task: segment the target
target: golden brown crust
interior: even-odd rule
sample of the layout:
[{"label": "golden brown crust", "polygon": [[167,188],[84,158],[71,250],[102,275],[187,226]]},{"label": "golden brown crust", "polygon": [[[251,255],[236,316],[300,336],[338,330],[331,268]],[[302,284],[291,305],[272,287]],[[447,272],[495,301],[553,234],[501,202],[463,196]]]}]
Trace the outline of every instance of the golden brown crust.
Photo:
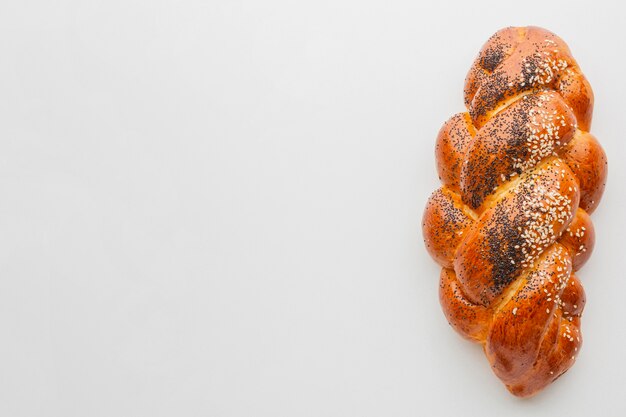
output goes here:
[{"label": "golden brown crust", "polygon": [[593,224],[587,212],[581,208],[578,208],[574,219],[562,234],[559,242],[567,248],[573,261],[573,268],[576,272],[585,264],[590,257],[595,244],[595,232]]},{"label": "golden brown crust", "polygon": [[460,334],[464,337],[479,342],[485,339],[491,321],[492,313],[490,309],[484,306],[470,302],[463,292],[453,269],[446,268],[442,268],[440,279],[440,284],[439,297],[442,308],[451,326]]},{"label": "golden brown crust", "polygon": [[489,120],[478,132],[475,139],[469,147],[461,173],[461,190],[465,203],[474,209],[480,207],[486,197],[493,193],[495,189],[513,177],[535,166],[544,159],[568,144],[574,135],[576,119],[566,103],[555,92],[543,91],[524,96]]},{"label": "golden brown crust", "polygon": [[571,271],[571,262],[566,250],[558,244],[552,246],[543,254],[535,267],[527,270],[519,279],[518,287],[508,301],[495,312],[492,325],[487,338],[485,347],[486,353],[491,362],[495,373],[506,383],[510,381],[516,381],[532,367],[537,357],[541,342],[545,334],[546,328],[554,317],[554,312],[559,306],[560,296],[567,284]]},{"label": "golden brown crust", "polygon": [[576,117],[580,129],[584,131],[589,131],[591,126],[594,98],[591,87],[587,80],[578,68],[567,68],[560,76],[557,89],[559,93],[572,109]]},{"label": "golden brown crust", "polygon": [[607,159],[605,153],[595,137],[591,134],[587,132],[578,131],[575,138],[571,142],[570,146],[563,151],[561,156],[579,179],[581,191],[581,195],[580,206],[590,214],[595,210],[599,203],[605,187],[608,170]]},{"label": "golden brown crust", "polygon": [[464,232],[473,221],[471,215],[463,205],[458,195],[446,187],[442,187],[435,191],[430,197],[424,214],[423,231],[426,247],[431,255],[438,263],[444,267],[451,268],[454,255]]},{"label": "golden brown crust", "polygon": [[557,239],[570,222],[577,208],[578,197],[577,182],[570,169],[557,159],[551,159],[534,169],[522,175],[514,186],[498,197],[473,225],[460,243],[454,258],[454,268],[466,294],[472,302],[488,306],[526,269],[531,267],[539,255]]},{"label": "golden brown crust", "polygon": [[[552,33],[537,27],[506,28],[493,35],[484,46],[466,78],[465,101],[475,126],[479,128],[501,108],[522,95],[533,91],[546,89],[557,90],[561,87],[561,75],[570,74],[561,88],[568,93],[563,98],[570,103],[575,103],[572,107],[582,114],[592,114],[590,108],[594,103],[590,91],[585,90],[587,84],[572,76],[578,69],[578,65],[571,55],[568,47],[562,40]],[[586,100],[582,99],[581,93],[591,96]],[[573,71],[566,71],[569,67]],[[573,80],[579,81],[576,85]],[[588,107],[583,107],[586,102]]]},{"label": "golden brown crust", "polygon": [[443,184],[449,188],[457,192],[459,191],[459,180],[463,161],[464,162],[466,152],[470,145],[474,135],[475,131],[468,113],[458,113],[453,116],[442,126],[437,137],[435,152],[439,177]]},{"label": "golden brown crust", "polygon": [[[582,336],[580,332],[580,316],[584,308],[585,300],[584,290],[577,277],[573,273],[565,283],[565,287],[560,292],[560,296],[555,302],[559,307],[553,309],[545,329],[542,335],[535,361],[531,367],[526,367],[526,371],[514,376],[506,373],[498,374],[513,394],[524,397],[533,395],[559,377],[573,365],[582,345]],[[560,288],[556,288],[558,294]],[[536,309],[541,312],[540,308]]]},{"label": "golden brown crust", "polygon": [[589,258],[595,244],[595,233],[589,214],[597,207],[603,192],[607,174],[606,156],[595,137],[589,133],[593,108],[592,90],[565,43],[555,35],[541,28],[505,28],[492,36],[483,47],[466,77],[464,99],[468,112],[456,114],[444,124],[437,137],[436,158],[439,175],[444,186],[431,195],[423,217],[423,233],[429,253],[442,266],[439,295],[442,308],[451,326],[465,338],[481,343],[495,373],[512,393],[519,396],[533,395],[556,379],[572,365],[581,346],[580,319],[586,301],[583,287],[573,271],[580,269]]},{"label": "golden brown crust", "polygon": [[505,61],[514,53],[515,49],[519,43],[519,32],[524,29],[511,28],[510,27],[501,30],[492,35],[483,47],[474,61],[467,75],[465,84],[464,97],[465,107],[470,108],[477,91],[485,82],[484,80],[491,74]]}]

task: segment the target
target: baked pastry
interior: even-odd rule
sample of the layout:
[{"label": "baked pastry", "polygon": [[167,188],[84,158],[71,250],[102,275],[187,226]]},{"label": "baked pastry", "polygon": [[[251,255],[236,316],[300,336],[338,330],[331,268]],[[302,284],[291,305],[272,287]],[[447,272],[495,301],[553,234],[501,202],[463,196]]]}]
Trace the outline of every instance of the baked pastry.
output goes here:
[{"label": "baked pastry", "polygon": [[436,156],[439,177],[443,185],[430,196],[423,217],[423,233],[427,250],[442,267],[440,278],[440,303],[451,326],[464,337],[481,344],[494,372],[514,395],[523,397],[535,394],[572,367],[581,346],[580,319],[585,303],[585,293],[576,273],[588,259],[594,246],[594,229],[589,215],[597,207],[604,189],[607,173],[606,155],[590,131],[594,98],[591,88],[565,43],[553,33],[537,27],[510,28],[498,31],[484,45],[466,77],[464,95],[467,112],[454,115],[442,127],[437,137]]}]

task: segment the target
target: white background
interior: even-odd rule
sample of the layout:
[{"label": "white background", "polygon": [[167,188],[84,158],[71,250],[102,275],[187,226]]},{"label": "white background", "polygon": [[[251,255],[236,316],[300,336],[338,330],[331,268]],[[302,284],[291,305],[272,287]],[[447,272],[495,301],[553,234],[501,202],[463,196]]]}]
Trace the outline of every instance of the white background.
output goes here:
[{"label": "white background", "polygon": [[[625,154],[624,9],[596,1],[468,1],[456,6],[443,1],[213,1],[149,0],[55,1],[1,0],[0,15],[0,416],[37,416],[443,416],[447,415],[516,416],[616,416],[625,414],[626,369],[624,312]],[[593,216],[597,231],[597,250],[580,274],[589,298],[582,325],[585,343],[575,367],[531,401],[512,398],[492,372],[479,347],[464,341],[450,329],[437,300],[439,269],[423,248],[420,222],[425,201],[438,184],[433,153],[437,130],[450,115],[462,110],[462,83],[472,60],[485,40],[501,26],[531,24],[547,27],[565,39],[595,89],[596,107],[593,128],[609,156],[609,181],[602,204]]]}]

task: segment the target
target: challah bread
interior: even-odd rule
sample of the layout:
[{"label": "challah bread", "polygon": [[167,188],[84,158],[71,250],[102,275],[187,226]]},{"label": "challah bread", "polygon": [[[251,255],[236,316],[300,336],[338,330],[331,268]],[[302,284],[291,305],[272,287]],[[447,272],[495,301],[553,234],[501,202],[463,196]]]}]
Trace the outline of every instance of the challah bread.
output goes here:
[{"label": "challah bread", "polygon": [[464,337],[481,344],[494,372],[515,396],[532,396],[572,367],[581,346],[580,319],[585,303],[584,290],[575,273],[589,258],[595,242],[594,229],[589,216],[597,206],[603,193],[607,172],[606,156],[595,137],[589,133],[593,107],[593,92],[565,43],[549,31],[535,27],[501,29],[489,39],[474,62],[466,79],[464,97],[467,112],[453,115],[440,130],[435,151],[439,177],[443,185],[429,199],[423,216],[423,233],[427,250],[442,267],[440,278],[440,303],[451,326]]}]

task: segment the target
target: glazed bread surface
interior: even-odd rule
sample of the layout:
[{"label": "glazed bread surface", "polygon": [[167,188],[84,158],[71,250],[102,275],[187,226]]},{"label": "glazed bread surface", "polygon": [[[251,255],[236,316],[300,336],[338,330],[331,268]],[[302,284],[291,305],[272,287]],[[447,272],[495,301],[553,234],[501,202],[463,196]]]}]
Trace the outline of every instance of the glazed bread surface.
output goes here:
[{"label": "glazed bread surface", "polygon": [[452,116],[439,131],[435,152],[441,187],[430,196],[423,217],[423,234],[427,250],[442,267],[440,278],[440,303],[451,326],[465,338],[481,344],[493,370],[511,393],[523,397],[535,394],[572,367],[581,346],[580,319],[585,303],[585,293],[576,273],[588,259],[594,247],[595,233],[589,216],[599,204],[607,176],[607,157],[596,139],[590,132],[593,107],[593,92],[565,43],[553,33],[537,27],[510,27],[497,32],[484,45],[466,77],[464,99],[467,111]]}]

